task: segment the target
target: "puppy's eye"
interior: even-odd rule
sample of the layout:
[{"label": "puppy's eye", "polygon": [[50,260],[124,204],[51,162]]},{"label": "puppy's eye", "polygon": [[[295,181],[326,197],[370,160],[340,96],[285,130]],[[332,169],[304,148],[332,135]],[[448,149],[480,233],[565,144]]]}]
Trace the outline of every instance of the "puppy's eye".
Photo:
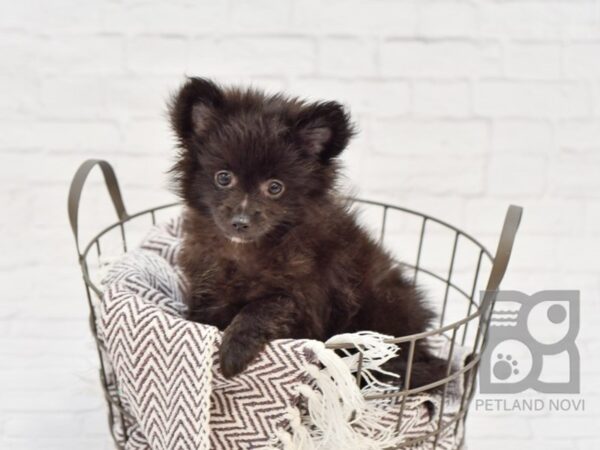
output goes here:
[{"label": "puppy's eye", "polygon": [[282,182],[278,180],[269,180],[267,183],[267,192],[270,196],[274,197],[278,197],[282,194],[284,190],[284,186]]},{"label": "puppy's eye", "polygon": [[232,172],[223,170],[218,172],[215,175],[215,181],[218,186],[223,187],[227,187],[233,184],[234,180],[234,176],[233,176]]}]

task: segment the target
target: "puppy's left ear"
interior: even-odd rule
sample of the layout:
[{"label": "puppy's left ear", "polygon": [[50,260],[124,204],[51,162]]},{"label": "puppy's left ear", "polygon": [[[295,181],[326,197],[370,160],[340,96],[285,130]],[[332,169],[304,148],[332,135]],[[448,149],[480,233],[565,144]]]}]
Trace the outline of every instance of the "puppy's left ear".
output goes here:
[{"label": "puppy's left ear", "polygon": [[326,162],[333,158],[337,157],[346,147],[354,132],[350,117],[342,105],[336,102],[335,101],[315,103],[307,106],[300,112],[296,125],[296,129],[303,149],[311,156],[317,156],[322,162]]}]

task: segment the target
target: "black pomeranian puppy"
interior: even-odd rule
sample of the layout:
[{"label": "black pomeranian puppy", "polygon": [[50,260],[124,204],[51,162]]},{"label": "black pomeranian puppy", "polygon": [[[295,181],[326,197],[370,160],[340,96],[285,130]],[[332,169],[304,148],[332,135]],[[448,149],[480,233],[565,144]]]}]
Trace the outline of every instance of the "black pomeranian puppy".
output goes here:
[{"label": "black pomeranian puppy", "polygon": [[[336,160],[354,134],[350,118],[341,105],[335,102],[310,103],[281,95],[268,95],[253,89],[223,88],[206,79],[190,78],[182,87],[169,105],[172,125],[178,139],[180,151],[172,171],[176,188],[186,207],[180,264],[189,280],[188,319],[224,329],[220,360],[223,375],[231,377],[243,371],[269,341],[280,338],[306,338],[323,340],[340,333],[369,330],[395,336],[425,332],[434,316],[411,281],[405,278],[393,260],[358,224],[345,202],[336,195],[335,186],[338,165]],[[418,341],[414,353],[411,388],[428,384],[445,376],[446,362],[433,356],[423,342]],[[402,374],[407,365],[408,347],[405,343],[399,356],[388,363],[386,368]]]}]

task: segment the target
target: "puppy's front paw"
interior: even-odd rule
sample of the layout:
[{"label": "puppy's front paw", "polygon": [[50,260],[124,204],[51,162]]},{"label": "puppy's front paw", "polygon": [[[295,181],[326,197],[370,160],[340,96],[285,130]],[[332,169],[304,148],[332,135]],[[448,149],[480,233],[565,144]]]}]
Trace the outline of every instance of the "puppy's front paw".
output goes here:
[{"label": "puppy's front paw", "polygon": [[221,371],[226,378],[230,378],[244,371],[248,365],[252,362],[261,350],[263,346],[251,341],[240,339],[226,330],[224,334],[219,356]]}]

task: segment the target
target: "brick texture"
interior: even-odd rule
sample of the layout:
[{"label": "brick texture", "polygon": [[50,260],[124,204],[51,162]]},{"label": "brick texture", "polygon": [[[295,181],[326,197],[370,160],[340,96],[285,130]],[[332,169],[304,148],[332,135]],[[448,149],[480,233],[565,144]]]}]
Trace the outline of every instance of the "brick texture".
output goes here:
[{"label": "brick texture", "polygon": [[[448,220],[494,247],[505,209],[510,202],[525,206],[525,215],[505,287],[530,292],[551,288],[582,289],[583,315],[578,341],[582,356],[582,394],[587,401],[585,413],[525,414],[470,412],[469,449],[586,449],[599,447],[600,351],[597,322],[600,318],[600,115],[600,2],[592,0],[332,0],[189,1],[59,0],[0,0],[0,201],[2,205],[0,273],[0,449],[111,449],[97,374],[96,356],[87,325],[87,308],[66,215],[66,195],[71,175],[83,159],[96,156],[114,162],[131,212],[170,200],[166,174],[173,156],[173,139],[166,123],[165,101],[186,75],[212,76],[224,82],[239,82],[313,98],[336,99],[348,104],[361,132],[344,157],[350,181],[360,196],[400,203]],[[114,219],[97,173],[93,175],[81,212],[84,237]]]}]

